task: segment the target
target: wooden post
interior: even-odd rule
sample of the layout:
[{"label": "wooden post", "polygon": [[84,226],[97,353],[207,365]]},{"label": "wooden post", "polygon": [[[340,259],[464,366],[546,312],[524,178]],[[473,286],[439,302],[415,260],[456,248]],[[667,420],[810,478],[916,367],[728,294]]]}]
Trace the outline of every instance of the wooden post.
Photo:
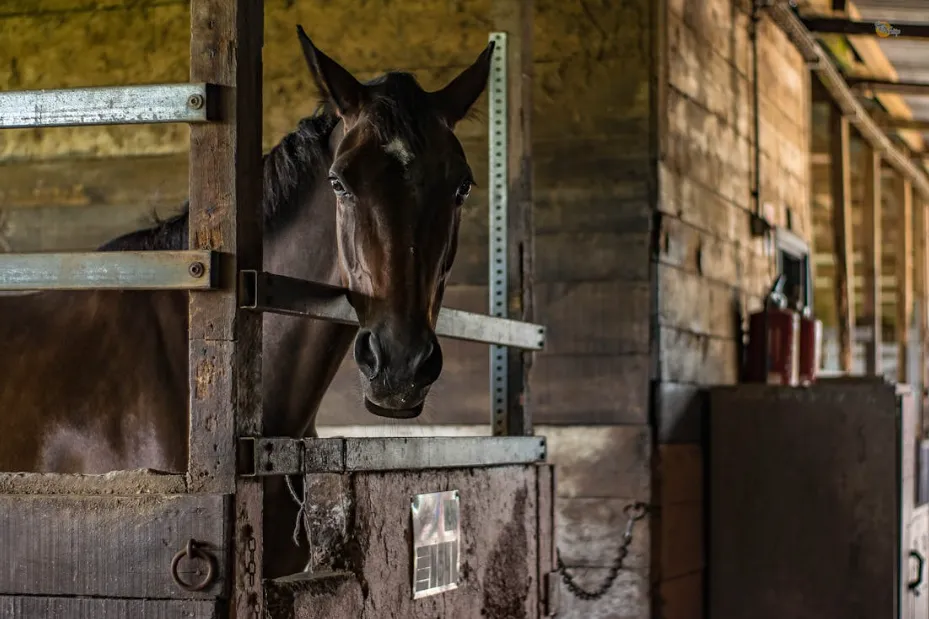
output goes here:
[{"label": "wooden post", "polygon": [[853,364],[855,317],[854,296],[852,288],[854,283],[853,270],[853,244],[851,204],[850,155],[850,128],[848,120],[837,107],[832,105],[830,116],[831,187],[833,214],[833,230],[835,261],[835,302],[837,314],[837,330],[839,349],[839,364],[842,371],[848,373],[852,372]]},{"label": "wooden post", "polygon": [[[508,204],[508,314],[512,319],[532,322],[534,313],[533,288],[533,265],[534,247],[532,159],[531,139],[532,101],[532,52],[534,0],[500,0],[493,3],[493,30],[507,32],[508,62],[507,66],[508,86],[507,138],[509,179]],[[508,398],[505,428],[493,428],[494,434],[517,435],[531,435],[533,431],[528,392],[528,379],[532,357],[530,353],[511,348],[507,354],[508,374]]]},{"label": "wooden post", "polygon": [[882,277],[882,209],[881,154],[868,145],[867,150],[867,163],[864,176],[863,217],[862,221],[863,241],[863,297],[862,312],[870,324],[872,337],[866,346],[866,374],[873,376],[881,374],[882,315],[882,299],[881,295]]},{"label": "wooden post", "polygon": [[898,381],[904,383],[910,380],[908,368],[909,334],[912,321],[913,287],[913,250],[912,185],[910,180],[899,176],[896,178],[897,198],[897,228],[899,236],[896,241],[896,274],[897,284],[896,307],[896,336],[898,347]]},{"label": "wooden post", "polygon": [[236,478],[236,437],[262,433],[260,393],[261,381],[261,314],[239,311],[236,295],[238,270],[262,268],[261,147],[262,81],[263,0],[190,0],[191,44],[190,81],[217,84],[220,95],[220,122],[191,126],[189,168],[190,213],[189,240],[190,248],[222,251],[222,291],[189,294],[190,448],[188,478],[191,491],[234,495],[235,551],[233,577],[234,594],[232,600],[235,618],[255,617],[262,604],[261,570],[262,560],[262,485],[259,479]]}]

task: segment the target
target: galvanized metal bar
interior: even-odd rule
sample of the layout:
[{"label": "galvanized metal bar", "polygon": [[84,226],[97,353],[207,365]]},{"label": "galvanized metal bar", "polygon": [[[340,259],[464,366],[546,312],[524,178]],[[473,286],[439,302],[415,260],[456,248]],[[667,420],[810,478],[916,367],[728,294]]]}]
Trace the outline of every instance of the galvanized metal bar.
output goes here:
[{"label": "galvanized metal bar", "polygon": [[[492,32],[489,39],[495,43],[489,78],[489,137],[489,207],[488,211],[489,239],[489,308],[491,316],[504,319],[508,317],[507,294],[508,262],[508,194],[509,190],[508,159],[508,115],[507,34],[503,32]],[[490,348],[490,376],[491,428],[496,436],[505,431],[508,397],[508,360],[506,347],[493,344]]]},{"label": "galvanized metal bar", "polygon": [[346,472],[451,468],[468,468],[542,462],[546,457],[546,438],[541,436],[525,437],[440,437],[418,438],[401,437],[379,438],[323,438],[295,439],[271,437],[244,437],[239,439],[238,470],[241,476],[289,475],[331,472],[340,473]]},{"label": "galvanized metal bar", "polygon": [[[240,304],[242,308],[264,312],[303,316],[345,324],[358,325],[357,315],[347,300],[346,290],[340,287],[263,272],[244,270],[240,272]],[[530,350],[542,350],[545,338],[545,328],[541,325],[502,318],[498,318],[449,308],[442,308],[437,319],[436,334],[442,337],[484,343]]]},{"label": "galvanized metal bar", "polygon": [[208,93],[210,89],[206,83],[181,83],[126,86],[0,92],[0,129],[75,126],[178,123],[199,123],[208,121],[209,100]]},{"label": "galvanized metal bar", "polygon": [[144,290],[173,289],[178,290],[206,290],[218,287],[218,255],[212,251],[146,251],[0,254],[0,290],[12,291],[117,289]]}]

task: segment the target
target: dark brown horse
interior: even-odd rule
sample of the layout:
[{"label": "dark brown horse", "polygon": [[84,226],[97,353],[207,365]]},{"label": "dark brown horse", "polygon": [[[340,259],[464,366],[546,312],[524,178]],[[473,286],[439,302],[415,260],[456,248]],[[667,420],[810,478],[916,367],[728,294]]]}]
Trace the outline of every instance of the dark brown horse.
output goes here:
[{"label": "dark brown horse", "polygon": [[[419,415],[430,387],[442,371],[442,354],[434,329],[448,275],[455,257],[461,208],[474,181],[465,154],[453,131],[482,93],[488,78],[492,45],[441,91],[425,92],[410,74],[394,71],[364,84],[314,46],[299,26],[298,34],[309,69],[325,100],[318,114],[305,119],[264,157],[265,271],[348,287],[361,328],[273,314],[264,316],[263,385],[266,435],[297,437],[315,435],[314,420],[320,401],[353,340],[366,409],[384,417],[407,418]],[[185,471],[188,448],[187,294],[179,291],[50,291],[0,297],[0,470],[93,473],[140,468]],[[187,211],[150,229],[130,233],[103,245],[102,250],[187,249]],[[305,558],[285,561],[270,539],[268,555],[280,559],[268,576],[298,570]],[[295,516],[289,500],[274,507],[272,521]]]}]

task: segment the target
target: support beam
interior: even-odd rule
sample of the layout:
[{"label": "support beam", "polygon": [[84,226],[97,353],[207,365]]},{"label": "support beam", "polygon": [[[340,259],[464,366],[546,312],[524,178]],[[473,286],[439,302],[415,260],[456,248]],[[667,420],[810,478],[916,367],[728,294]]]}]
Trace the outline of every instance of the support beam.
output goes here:
[{"label": "support beam", "polygon": [[863,279],[862,313],[871,329],[872,337],[866,344],[865,362],[867,375],[874,376],[881,374],[882,313],[881,280],[882,276],[882,208],[881,157],[879,152],[869,148],[866,166],[864,172],[864,191],[862,207]]},{"label": "support beam", "polygon": [[924,131],[929,132],[929,120],[913,119],[907,119],[889,118],[878,122],[879,126],[884,129],[895,130],[907,130]]},{"label": "support beam", "polygon": [[262,115],[262,53],[264,4],[262,0],[190,0],[190,81],[217,84],[222,94],[220,122],[190,127],[189,183],[189,248],[222,251],[222,290],[209,293],[189,293],[190,447],[188,477],[191,492],[235,494],[232,508],[234,545],[232,577],[234,589],[231,618],[244,619],[264,615],[262,578],[263,550],[263,485],[259,480],[236,477],[236,436],[263,434],[263,423],[260,396],[262,315],[238,309],[235,274],[241,269],[262,269],[261,159]]},{"label": "support beam", "polygon": [[[929,180],[923,170],[919,169],[890,139],[877,125],[849,88],[842,75],[831,61],[828,54],[806,28],[787,3],[764,0],[768,15],[796,47],[838,106],[850,116],[852,123],[866,141],[880,151],[889,165],[912,181],[915,189],[925,196],[929,196]],[[850,4],[849,9],[853,10],[854,6]]]},{"label": "support beam", "polygon": [[923,82],[911,82],[867,79],[849,77],[847,81],[853,90],[860,93],[873,93],[878,92],[917,96],[929,96],[929,83]]},{"label": "support beam", "polygon": [[854,282],[853,269],[853,244],[850,165],[850,130],[849,121],[837,107],[833,106],[830,111],[830,150],[832,158],[831,174],[831,189],[833,212],[833,234],[836,265],[835,274],[835,303],[837,314],[837,329],[839,349],[839,362],[840,370],[847,373],[852,371],[853,363],[855,310],[850,289]]},{"label": "support beam", "polygon": [[[927,234],[927,221],[929,214],[926,210],[925,203],[914,192],[912,205],[913,211],[914,229],[914,293],[917,300],[914,304],[914,308],[918,310],[918,314],[914,317],[913,326],[917,334],[915,343],[918,347],[919,355],[919,363],[916,369],[916,376],[912,377],[913,383],[925,388],[927,351],[926,347],[927,321],[927,302],[929,302],[929,270],[927,270],[927,254],[929,250]],[[922,428],[923,398],[921,394],[914,394],[916,403],[920,413],[919,427]]]},{"label": "support beam", "polygon": [[929,23],[915,23],[897,22],[891,23],[880,21],[863,21],[837,18],[819,17],[801,18],[803,25],[811,32],[821,34],[835,34],[897,38],[924,39],[929,38]]},{"label": "support beam", "polygon": [[896,300],[896,338],[898,346],[898,381],[905,383],[910,380],[908,369],[909,333],[912,322],[913,292],[913,213],[912,209],[913,197],[912,185],[908,179],[896,178],[895,183],[898,209],[896,249],[896,277],[898,282]]},{"label": "support beam", "polygon": [[[510,319],[532,322],[534,313],[533,286],[533,214],[531,149],[534,0],[497,0],[493,5],[492,15],[494,31],[506,33],[506,118],[505,153],[507,180],[502,190],[506,192],[506,226],[503,230],[507,243],[504,275],[506,279],[506,313]],[[491,370],[492,427],[494,435],[529,435],[533,434],[528,389],[532,358],[531,354],[520,350],[491,347],[491,365],[501,358],[505,359],[503,377]],[[499,398],[496,382],[502,377],[506,385],[503,399]],[[498,274],[491,258],[491,283]],[[497,191],[495,179],[491,179],[490,192]],[[492,233],[499,221],[489,221]],[[494,84],[490,83],[491,96]]]}]

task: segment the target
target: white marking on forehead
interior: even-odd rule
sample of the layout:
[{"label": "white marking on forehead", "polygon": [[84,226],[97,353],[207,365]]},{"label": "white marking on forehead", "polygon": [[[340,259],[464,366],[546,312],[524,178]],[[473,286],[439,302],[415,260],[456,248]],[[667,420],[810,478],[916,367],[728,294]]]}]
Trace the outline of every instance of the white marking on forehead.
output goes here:
[{"label": "white marking on forehead", "polygon": [[413,155],[410,150],[408,145],[399,137],[394,137],[383,149],[389,154],[397,158],[404,167],[408,166],[413,159]]}]

